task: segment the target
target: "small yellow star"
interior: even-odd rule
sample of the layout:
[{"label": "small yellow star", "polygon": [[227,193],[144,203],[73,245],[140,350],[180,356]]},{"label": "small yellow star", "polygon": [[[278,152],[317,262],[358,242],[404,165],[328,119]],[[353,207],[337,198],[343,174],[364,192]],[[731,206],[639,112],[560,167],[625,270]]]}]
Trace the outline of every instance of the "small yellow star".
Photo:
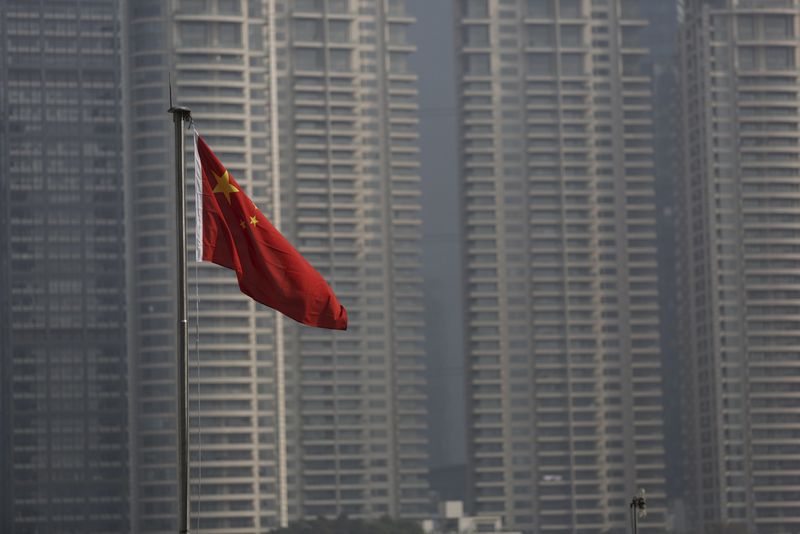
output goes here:
[{"label": "small yellow star", "polygon": [[246,228],[247,225],[246,222],[242,220],[241,222],[240,220],[240,225],[243,229]]},{"label": "small yellow star", "polygon": [[212,172],[217,184],[213,190],[213,193],[223,193],[226,199],[229,204],[231,203],[230,197],[230,193],[234,193],[239,192],[238,188],[231,184],[229,175],[227,169],[221,177]]},{"label": "small yellow star", "polygon": [[257,217],[255,216],[251,216],[250,219],[250,224],[254,226],[255,227],[258,223]]}]

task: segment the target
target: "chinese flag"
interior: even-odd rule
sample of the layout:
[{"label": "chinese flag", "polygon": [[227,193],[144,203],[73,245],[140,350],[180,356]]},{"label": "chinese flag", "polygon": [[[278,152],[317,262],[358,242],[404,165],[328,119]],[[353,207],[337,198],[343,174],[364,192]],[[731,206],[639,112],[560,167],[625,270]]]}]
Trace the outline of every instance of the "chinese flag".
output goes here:
[{"label": "chinese flag", "polygon": [[316,327],[343,330],[347,330],[347,313],[323,278],[272,225],[247,196],[199,135],[195,132],[195,180],[197,200],[197,260],[212,262],[236,271],[241,291],[260,303],[272,308],[303,324]]}]

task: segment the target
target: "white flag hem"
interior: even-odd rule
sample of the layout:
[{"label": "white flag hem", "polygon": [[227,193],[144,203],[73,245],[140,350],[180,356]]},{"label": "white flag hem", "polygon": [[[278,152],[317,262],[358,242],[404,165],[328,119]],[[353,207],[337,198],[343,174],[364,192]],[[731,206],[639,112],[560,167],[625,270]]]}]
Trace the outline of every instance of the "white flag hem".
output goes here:
[{"label": "white flag hem", "polygon": [[194,168],[195,190],[195,212],[196,228],[195,232],[196,244],[195,248],[196,252],[196,261],[200,262],[203,261],[203,192],[202,167],[197,146],[197,140],[199,135],[196,129],[194,129]]}]

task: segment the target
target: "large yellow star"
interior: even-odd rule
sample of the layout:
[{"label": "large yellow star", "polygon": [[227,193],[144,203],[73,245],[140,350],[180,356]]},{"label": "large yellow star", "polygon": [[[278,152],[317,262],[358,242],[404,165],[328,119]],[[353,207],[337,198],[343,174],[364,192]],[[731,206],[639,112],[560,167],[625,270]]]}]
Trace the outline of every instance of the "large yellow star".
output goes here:
[{"label": "large yellow star", "polygon": [[217,184],[213,190],[213,193],[223,193],[226,199],[229,204],[231,203],[230,197],[230,193],[235,193],[240,191],[234,186],[230,183],[230,179],[227,169],[222,176],[218,176],[217,174],[212,171],[212,174],[216,180]]}]

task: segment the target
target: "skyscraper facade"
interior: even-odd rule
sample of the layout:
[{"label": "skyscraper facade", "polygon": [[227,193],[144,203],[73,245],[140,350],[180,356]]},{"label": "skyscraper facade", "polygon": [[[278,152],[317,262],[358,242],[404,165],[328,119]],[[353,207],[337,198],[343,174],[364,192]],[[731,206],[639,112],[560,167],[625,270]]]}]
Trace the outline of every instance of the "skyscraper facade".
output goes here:
[{"label": "skyscraper facade", "polygon": [[407,12],[404,0],[290,0],[277,2],[279,146],[281,159],[283,230],[315,267],[330,281],[351,317],[348,333],[317,331],[286,324],[289,517],[311,517],[336,515],[422,517],[428,508],[421,256],[421,208],[418,154],[418,113],[416,79],[407,62],[413,50],[406,33],[413,19]]},{"label": "skyscraper facade", "polygon": [[0,531],[11,534],[45,532],[84,533],[129,532],[125,267],[123,180],[120,3],[116,0],[95,0],[88,2],[4,2],[0,7],[0,214],[0,464]]},{"label": "skyscraper facade", "polygon": [[642,488],[647,492],[649,514],[643,523],[653,528],[665,526],[665,484],[656,261],[651,78],[640,69],[647,51],[641,33],[648,30],[638,10],[639,0],[464,0],[457,3],[460,66],[461,160],[467,336],[469,477],[474,513],[502,515],[508,527],[533,532],[627,532],[629,499]]},{"label": "skyscraper facade", "polygon": [[800,279],[797,275],[800,168],[798,149],[799,110],[797,60],[799,2],[792,0],[685,1],[685,21],[682,33],[682,61],[685,119],[684,172],[680,199],[681,329],[686,449],[687,498],[692,532],[724,525],[738,525],[744,532],[791,532],[800,529],[800,473],[798,469],[800,408],[795,377],[800,373],[797,330],[800,323]]},{"label": "skyscraper facade", "polygon": [[[210,532],[260,533],[279,524],[284,508],[290,519],[322,516],[423,516],[427,509],[424,357],[421,334],[420,213],[415,77],[408,72],[406,58],[413,50],[403,38],[410,22],[401,2],[341,0],[183,0],[171,2],[141,0],[129,4],[130,150],[131,282],[135,303],[131,306],[135,491],[134,529],[138,532],[166,532],[175,527],[176,506],[175,435],[175,281],[171,120],[166,114],[168,73],[172,73],[176,102],[191,108],[198,129],[255,203],[276,221],[280,214],[281,230],[331,283],[350,315],[350,329],[344,333],[311,330],[283,321],[239,292],[233,272],[190,262],[192,497],[192,524]],[[287,483],[285,500],[280,470],[276,354],[285,354]]]},{"label": "skyscraper facade", "polygon": [[[131,330],[133,474],[133,530],[137,532],[174,532],[177,527],[176,376],[176,279],[173,148],[173,123],[166,110],[169,105],[168,83],[171,75],[175,102],[191,108],[198,129],[227,168],[257,205],[269,213],[271,198],[267,168],[266,3],[235,0],[141,1],[128,3],[127,24],[129,39],[126,57],[129,75],[129,186],[131,302],[129,309]],[[211,265],[199,265],[189,262],[190,358],[191,526],[207,532],[262,532],[278,524],[275,400],[275,315],[240,292],[233,272]],[[191,132],[187,131],[187,163],[191,164]],[[192,229],[194,208],[190,203],[188,228]]]}]

